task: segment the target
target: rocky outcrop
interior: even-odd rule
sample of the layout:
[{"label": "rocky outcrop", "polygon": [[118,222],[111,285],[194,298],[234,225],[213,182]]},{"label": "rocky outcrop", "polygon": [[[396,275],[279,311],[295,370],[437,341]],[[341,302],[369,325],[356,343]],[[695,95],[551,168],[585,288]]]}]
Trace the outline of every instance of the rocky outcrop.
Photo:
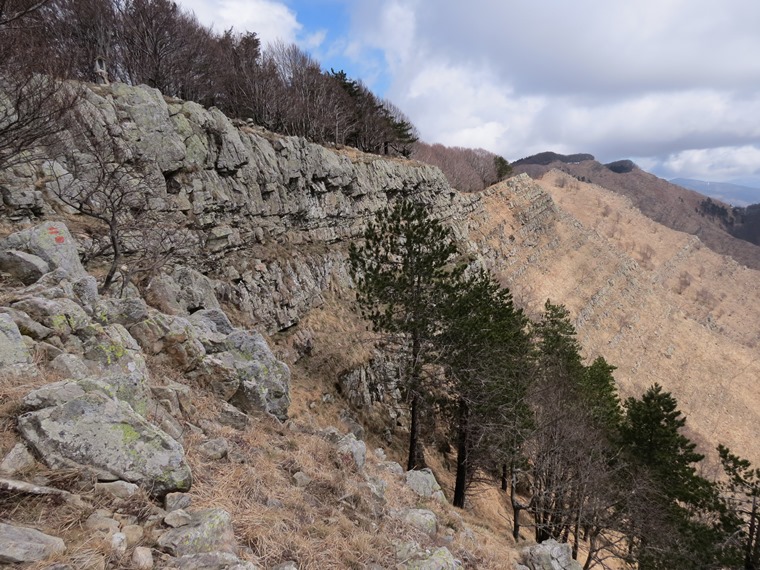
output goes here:
[{"label": "rocky outcrop", "polygon": [[[235,123],[215,109],[207,110],[192,102],[166,101],[157,90],[116,84],[85,91],[79,110],[87,131],[102,140],[110,137],[126,154],[146,167],[145,179],[152,181],[152,207],[170,214],[180,212],[186,227],[203,230],[201,244],[183,265],[152,281],[146,298],[164,313],[186,316],[198,309],[217,308],[214,291],[255,318],[269,333],[295,325],[308,310],[322,303],[326,290],[351,284],[345,269],[346,242],[358,236],[368,220],[399,196],[413,195],[441,218],[460,217],[477,198],[453,193],[439,169],[411,162],[388,160],[351,151],[337,152],[301,139],[276,136],[261,129]],[[47,227],[34,233],[45,245],[30,251],[30,240],[8,242],[2,249],[27,250],[53,266],[77,273],[75,255],[62,260],[57,253],[70,245],[70,237],[55,225],[56,235]],[[67,177],[74,157],[84,158],[96,151],[81,137],[70,136],[64,153],[44,166],[59,177]],[[0,185],[15,195],[34,183],[32,171],[17,169],[0,173]],[[27,201],[9,198],[5,201],[11,215],[31,208]],[[60,250],[51,249],[51,240]]]},{"label": "rocky outcrop", "polygon": [[516,570],[582,570],[581,564],[572,559],[570,545],[550,539],[539,544],[523,549],[521,556],[521,564],[516,565]]},{"label": "rocky outcrop", "polygon": [[[92,278],[84,273],[76,253],[76,245],[65,226],[59,223],[36,226],[4,238],[2,245],[30,255],[32,250],[45,258],[51,270],[13,292],[13,306],[0,312],[0,363],[10,369],[14,366],[31,366],[30,345],[49,359],[40,363],[69,377],[30,392],[23,400],[26,412],[18,418],[19,433],[46,464],[54,468],[74,468],[89,472],[102,481],[121,480],[136,483],[155,496],[190,488],[191,476],[180,442],[183,429],[176,420],[193,410],[188,387],[175,384],[153,386],[144,355],[161,355],[169,365],[190,371],[198,369],[196,378],[211,370],[221,377],[208,376],[208,381],[225,387],[225,398],[240,409],[237,413],[266,411],[283,420],[288,415],[290,373],[286,365],[275,358],[260,333],[235,329],[220,308],[206,277],[188,270],[174,272],[180,297],[187,300],[176,309],[181,313],[201,301],[205,307],[190,320],[149,309],[141,298],[100,298]],[[11,454],[2,464],[7,473],[23,469]],[[234,421],[239,425],[246,425],[237,415]]]}]

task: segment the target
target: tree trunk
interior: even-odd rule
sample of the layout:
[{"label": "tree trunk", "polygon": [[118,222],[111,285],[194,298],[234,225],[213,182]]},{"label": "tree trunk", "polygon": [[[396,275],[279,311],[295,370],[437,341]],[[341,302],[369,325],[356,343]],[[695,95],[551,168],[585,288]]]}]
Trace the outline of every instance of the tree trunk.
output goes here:
[{"label": "tree trunk", "polygon": [[101,289],[101,293],[107,292],[113,281],[116,270],[120,263],[122,258],[121,246],[118,234],[118,229],[114,220],[109,225],[110,240],[114,255],[109,271],[105,279]]},{"label": "tree trunk", "polygon": [[753,545],[753,541],[755,538],[755,529],[757,513],[757,497],[752,497],[752,509],[750,517],[750,522],[745,551],[745,570],[755,570],[753,551],[754,551]]},{"label": "tree trunk", "polygon": [[501,491],[506,492],[508,488],[508,484],[507,475],[508,471],[506,462],[502,465],[501,486]]},{"label": "tree trunk", "polygon": [[510,499],[513,510],[513,530],[512,534],[516,543],[519,538],[520,524],[519,519],[520,513],[525,507],[521,504],[519,502],[516,497],[516,481],[517,475],[514,469],[512,471],[510,481]]},{"label": "tree trunk", "polygon": [[410,414],[411,418],[410,432],[409,451],[407,466],[407,470],[422,469],[426,466],[422,446],[419,435],[420,430],[419,421],[420,396],[415,392],[412,398]]},{"label": "tree trunk", "polygon": [[453,502],[453,506],[464,509],[468,468],[468,447],[467,443],[468,435],[468,422],[469,412],[466,402],[460,398],[459,405],[458,447],[457,454],[457,467],[455,488]]}]

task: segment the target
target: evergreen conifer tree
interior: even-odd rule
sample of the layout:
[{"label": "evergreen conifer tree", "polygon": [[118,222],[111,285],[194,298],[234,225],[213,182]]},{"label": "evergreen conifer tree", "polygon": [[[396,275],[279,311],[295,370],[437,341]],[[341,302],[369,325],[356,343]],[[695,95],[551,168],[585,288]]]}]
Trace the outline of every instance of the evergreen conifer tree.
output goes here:
[{"label": "evergreen conifer tree", "polygon": [[380,212],[375,222],[369,224],[365,232],[363,246],[350,245],[349,267],[356,284],[357,302],[364,318],[370,321],[375,331],[386,333],[395,344],[402,361],[404,374],[403,385],[410,403],[411,418],[408,469],[417,469],[425,466],[420,437],[420,410],[426,390],[423,376],[424,366],[433,360],[434,338],[439,329],[439,314],[445,294],[444,285],[462,273],[462,269],[451,266],[457,251],[451,231],[429,215],[424,207],[402,199],[389,211]]}]

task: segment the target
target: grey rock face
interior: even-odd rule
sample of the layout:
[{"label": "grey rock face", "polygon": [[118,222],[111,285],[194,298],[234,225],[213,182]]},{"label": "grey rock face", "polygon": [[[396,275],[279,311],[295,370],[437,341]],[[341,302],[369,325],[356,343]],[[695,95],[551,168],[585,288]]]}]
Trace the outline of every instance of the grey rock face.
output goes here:
[{"label": "grey rock face", "polygon": [[28,316],[25,312],[7,307],[0,307],[0,313],[8,314],[16,324],[21,334],[29,337],[35,340],[42,340],[53,334],[52,330],[40,324]]},{"label": "grey rock face", "polygon": [[161,275],[153,279],[148,286],[146,293],[146,299],[151,305],[167,314],[186,315],[201,310],[220,309],[213,282],[207,277],[195,270],[184,266],[178,266],[171,275]]},{"label": "grey rock face", "polygon": [[88,377],[91,373],[81,358],[75,355],[66,353],[57,356],[49,363],[49,367],[63,376],[74,379],[83,379]]},{"label": "grey rock face", "polygon": [[570,545],[563,543],[558,543],[555,539],[550,539],[539,544],[523,549],[521,556],[521,562],[530,570],[582,570],[581,564],[572,559]]},{"label": "grey rock face", "polygon": [[290,380],[290,371],[286,364],[276,359],[262,336],[254,331],[235,331],[227,337],[226,344],[235,359],[235,366],[241,374],[242,381],[236,394],[231,398],[230,403],[244,411],[265,410],[284,422],[287,417],[287,411],[290,404],[289,384]]},{"label": "grey rock face", "polygon": [[406,482],[410,489],[422,497],[435,499],[441,502],[445,503],[446,499],[440,486],[437,482],[434,475],[430,469],[426,468],[421,470],[406,471]]},{"label": "grey rock face", "polygon": [[36,256],[48,264],[50,269],[62,268],[71,277],[81,277],[85,276],[85,271],[79,259],[76,244],[65,224],[61,222],[47,222],[13,234],[0,241],[0,250],[19,250]]},{"label": "grey rock face", "polygon": [[398,514],[402,520],[409,525],[432,536],[436,534],[438,526],[437,516],[432,511],[424,509],[409,509]]},{"label": "grey rock face", "polygon": [[419,560],[411,561],[404,566],[405,569],[412,570],[454,570],[462,567],[461,563],[457,561],[446,547],[441,547],[432,551],[430,554],[423,557]]},{"label": "grey rock face", "polygon": [[26,365],[31,363],[31,356],[27,347],[23,340],[19,330],[10,315],[0,313],[0,367],[19,365]]},{"label": "grey rock face", "polygon": [[287,418],[287,410],[290,404],[289,384],[290,372],[286,364],[276,359],[261,334],[254,331],[236,330],[227,336],[224,342],[224,351],[206,356],[192,375],[199,381],[207,385],[219,396],[246,413],[265,411],[283,421]]},{"label": "grey rock face", "polygon": [[144,352],[169,365],[187,371],[195,369],[206,354],[206,350],[196,334],[197,330],[187,318],[162,314],[154,310],[149,310],[149,317],[129,327],[130,332],[137,341]]},{"label": "grey rock face", "polygon": [[49,299],[41,297],[31,297],[12,304],[12,308],[28,313],[29,317],[53,331],[64,339],[70,335],[81,331],[89,325],[90,319],[81,307],[69,298],[63,298]]},{"label": "grey rock face", "polygon": [[10,564],[39,561],[55,554],[63,553],[66,549],[64,541],[59,538],[47,535],[34,529],[0,523],[0,563]]},{"label": "grey rock face", "polygon": [[234,553],[237,547],[229,513],[219,508],[190,512],[191,520],[186,524],[177,528],[170,529],[160,537],[158,543],[160,548],[173,556],[183,556],[214,552],[223,552]]},{"label": "grey rock face", "polygon": [[184,451],[179,443],[149,423],[125,403],[111,399],[96,390],[59,405],[21,415],[18,420],[20,433],[49,466],[56,468],[72,467],[92,471],[103,480],[125,480],[142,486],[154,495],[161,496],[168,492],[189,489],[191,480],[190,470],[184,460]]}]

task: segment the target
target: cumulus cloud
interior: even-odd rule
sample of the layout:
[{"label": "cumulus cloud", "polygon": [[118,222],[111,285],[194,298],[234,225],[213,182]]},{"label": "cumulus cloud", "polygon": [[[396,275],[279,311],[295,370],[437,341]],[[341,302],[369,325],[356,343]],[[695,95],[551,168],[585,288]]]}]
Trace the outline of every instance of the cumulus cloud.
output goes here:
[{"label": "cumulus cloud", "polygon": [[[193,11],[202,23],[211,24],[218,31],[222,31],[231,27],[238,31],[252,30],[256,32],[264,45],[279,40],[289,43],[294,42],[303,25],[298,22],[295,12],[283,3],[273,0],[178,0],[182,6]],[[311,36],[310,40],[318,39],[320,36]]]},{"label": "cumulus cloud", "polygon": [[382,3],[353,3],[351,47],[356,58],[373,50],[382,51],[391,76],[388,96],[411,117],[427,141],[484,147],[513,159],[545,150],[564,152],[590,152],[603,160],[634,157],[668,171],[703,175],[748,172],[757,158],[753,144],[760,136],[760,38],[755,29],[760,17],[760,4],[751,0],[641,0],[635,3],[601,2],[597,0],[513,2],[489,0],[394,0]]}]

